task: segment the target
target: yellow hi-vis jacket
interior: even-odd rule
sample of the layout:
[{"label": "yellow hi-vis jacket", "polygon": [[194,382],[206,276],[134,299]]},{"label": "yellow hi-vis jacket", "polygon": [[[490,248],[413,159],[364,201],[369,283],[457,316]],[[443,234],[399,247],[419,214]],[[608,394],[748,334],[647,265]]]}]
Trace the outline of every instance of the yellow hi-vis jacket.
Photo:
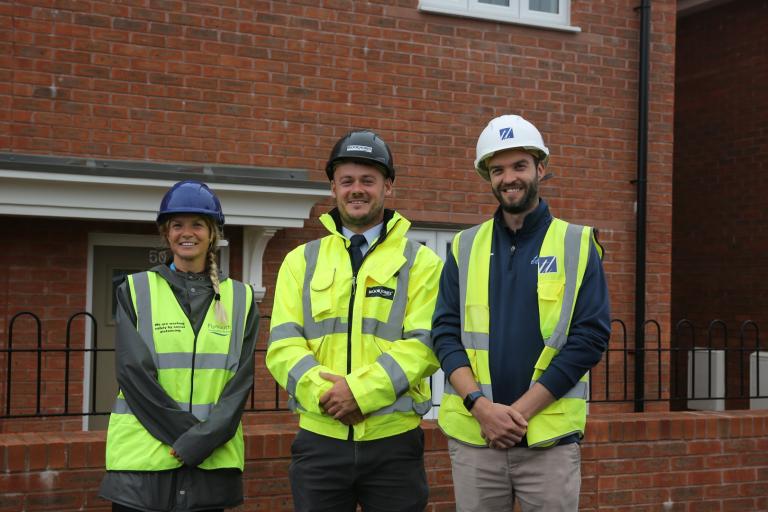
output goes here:
[{"label": "yellow hi-vis jacket", "polygon": [[[231,279],[220,282],[221,302],[227,312],[228,324],[220,324],[216,321],[213,300],[197,336],[168,283],[157,272],[143,272],[128,276],[128,282],[137,319],[137,328],[154,360],[158,382],[169,396],[176,401],[181,409],[189,411],[200,421],[206,420],[226,385],[238,368],[242,347],[247,313],[251,307],[253,298],[251,288]],[[121,391],[113,407],[107,434],[106,457],[106,470],[156,471],[174,469],[182,465],[177,458],[170,454],[171,447],[152,436],[133,414]],[[198,467],[202,469],[244,468],[244,452],[242,424],[229,441],[215,449]]]},{"label": "yellow hi-vis jacket", "polygon": [[341,235],[332,216],[324,213],[319,219],[332,234],[296,248],[287,255],[280,269],[277,281],[266,362],[268,368],[277,381],[289,393],[289,406],[300,414],[300,428],[333,438],[348,439],[349,427],[325,413],[319,404],[321,396],[331,388],[333,383],[320,377],[321,371],[344,376],[366,420],[353,426],[355,440],[362,441],[388,437],[416,428],[432,404],[428,377],[440,366],[432,350],[431,321],[436,301],[442,262],[433,251],[404,237],[411,223],[395,212],[388,210],[385,216],[386,234],[371,245],[355,280],[348,251],[349,241]]},{"label": "yellow hi-vis jacket", "polygon": [[[532,372],[531,386],[539,379],[553,358],[566,343],[576,298],[583,279],[594,234],[592,228],[571,224],[553,217],[539,252],[539,269],[537,287],[540,328],[545,345]],[[467,353],[475,379],[486,397],[493,402],[492,386],[489,365],[489,274],[493,224],[492,220],[456,234],[451,249],[458,265],[460,302],[463,306],[461,313],[461,339]],[[549,447],[564,437],[577,433],[583,436],[586,420],[586,400],[588,396],[588,374],[585,374],[573,389],[528,420],[527,439],[529,447]],[[447,435],[467,444],[485,446],[479,423],[463,405],[462,399],[446,379],[445,390],[439,412],[439,425]],[[542,262],[557,262],[556,266],[549,264],[546,272],[542,272]],[[594,241],[601,257],[602,248]]]}]

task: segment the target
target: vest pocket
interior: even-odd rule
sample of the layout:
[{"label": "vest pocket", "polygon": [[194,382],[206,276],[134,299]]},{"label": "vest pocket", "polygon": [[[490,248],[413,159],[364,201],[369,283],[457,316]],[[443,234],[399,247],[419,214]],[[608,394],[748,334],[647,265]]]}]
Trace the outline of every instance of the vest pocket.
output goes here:
[{"label": "vest pocket", "polygon": [[542,281],[542,277],[539,276],[540,281],[538,282],[537,289],[539,300],[539,306],[540,324],[543,336],[545,340],[551,335],[559,320],[565,285],[565,280],[548,280]]},{"label": "vest pocket", "polygon": [[310,283],[311,312],[313,317],[318,318],[332,309],[334,303],[333,298],[333,285],[336,269],[334,268],[331,272],[319,271],[315,272]]},{"label": "vest pocket", "polygon": [[563,399],[559,399],[542,410],[529,420],[528,424],[527,437],[528,443],[530,447],[536,447],[545,448],[553,445],[562,436],[565,425],[565,411]]}]

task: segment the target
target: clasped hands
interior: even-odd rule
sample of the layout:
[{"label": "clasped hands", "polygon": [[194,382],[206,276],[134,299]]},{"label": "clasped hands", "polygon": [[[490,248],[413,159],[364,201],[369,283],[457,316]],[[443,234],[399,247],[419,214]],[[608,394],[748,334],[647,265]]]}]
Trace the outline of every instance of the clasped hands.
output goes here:
[{"label": "clasped hands", "polygon": [[358,405],[345,378],[341,376],[324,372],[320,372],[320,376],[324,379],[333,382],[332,388],[321,396],[320,401],[320,405],[327,414],[347,425],[353,425],[362,422],[365,418]]},{"label": "clasped hands", "polygon": [[490,448],[505,449],[514,447],[520,441],[527,431],[527,422],[523,414],[512,406],[492,402],[486,399],[479,399],[472,411],[480,424],[482,436]]}]

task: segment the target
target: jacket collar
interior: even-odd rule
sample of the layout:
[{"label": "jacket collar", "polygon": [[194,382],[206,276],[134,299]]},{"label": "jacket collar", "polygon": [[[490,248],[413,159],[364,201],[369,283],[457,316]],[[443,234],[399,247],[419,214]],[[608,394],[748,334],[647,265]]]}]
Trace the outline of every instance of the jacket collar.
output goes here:
[{"label": "jacket collar", "polygon": [[[391,236],[398,237],[404,236],[411,224],[407,219],[394,210],[389,209],[385,209],[382,230],[378,240],[377,244],[383,243],[386,238]],[[346,241],[342,234],[342,223],[340,215],[336,207],[330,211],[320,216],[320,221],[331,234],[342,238]]]},{"label": "jacket collar", "polygon": [[535,209],[525,216],[522,227],[514,232],[509,229],[504,219],[501,207],[498,207],[494,215],[494,220],[497,225],[504,228],[507,232],[512,233],[518,236],[525,236],[536,232],[543,227],[548,226],[552,218],[547,202],[541,197],[540,201]]}]

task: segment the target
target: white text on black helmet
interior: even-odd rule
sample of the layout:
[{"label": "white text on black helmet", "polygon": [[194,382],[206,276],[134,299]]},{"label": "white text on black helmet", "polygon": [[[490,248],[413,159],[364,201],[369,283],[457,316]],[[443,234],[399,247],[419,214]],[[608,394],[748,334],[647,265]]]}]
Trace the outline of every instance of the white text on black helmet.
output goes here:
[{"label": "white text on black helmet", "polygon": [[373,148],[369,146],[359,145],[349,145],[346,147],[346,151],[353,151],[371,153],[373,152]]}]

